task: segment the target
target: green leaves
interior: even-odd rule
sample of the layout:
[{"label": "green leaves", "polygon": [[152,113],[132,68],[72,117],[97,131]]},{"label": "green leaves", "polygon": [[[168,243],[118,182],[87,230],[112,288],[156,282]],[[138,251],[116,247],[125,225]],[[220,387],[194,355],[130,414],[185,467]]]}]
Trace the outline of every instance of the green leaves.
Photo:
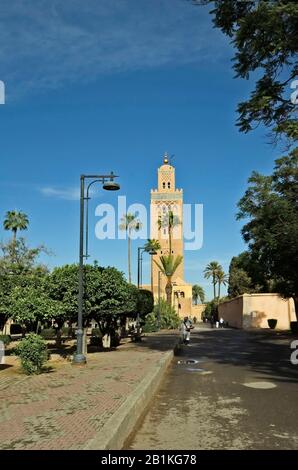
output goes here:
[{"label": "green leaves", "polygon": [[204,5],[210,3],[215,5],[211,12],[214,25],[230,38],[236,52],[232,62],[237,77],[248,79],[257,71],[258,77],[255,88],[247,100],[239,104],[238,109],[239,116],[237,124],[242,132],[249,132],[261,123],[270,129],[277,138],[285,137],[290,144],[298,137],[297,112],[297,105],[291,101],[290,96],[291,92],[290,85],[298,73],[297,59],[298,43],[298,16],[297,1],[272,0],[268,1],[238,1],[224,0],[216,1],[194,0],[194,3]]},{"label": "green leaves", "polygon": [[198,298],[200,299],[201,303],[204,303],[205,298],[205,294],[204,289],[200,286],[196,284],[192,286],[192,295],[193,299],[196,303],[197,305]]},{"label": "green leaves", "polygon": [[30,334],[19,343],[15,350],[16,355],[20,357],[21,361],[21,366],[25,373],[29,375],[34,374],[38,374],[42,372],[43,365],[45,364],[48,358],[47,347],[46,342],[39,336],[35,334]]},{"label": "green leaves", "polygon": [[163,255],[159,257],[160,261],[161,262],[157,262],[155,259],[154,261],[159,268],[166,277],[172,277],[176,271],[179,265],[182,263],[183,257],[180,255],[175,256],[171,255]]},{"label": "green leaves", "polygon": [[298,238],[298,152],[296,148],[288,156],[277,159],[273,174],[269,176],[264,176],[254,172],[249,181],[250,185],[238,205],[239,209],[238,218],[248,219],[242,229],[243,238],[248,244],[252,259],[257,260],[262,271],[264,280],[273,281],[276,288],[282,295],[296,297],[298,293],[298,274],[297,270],[298,260],[297,242]]}]

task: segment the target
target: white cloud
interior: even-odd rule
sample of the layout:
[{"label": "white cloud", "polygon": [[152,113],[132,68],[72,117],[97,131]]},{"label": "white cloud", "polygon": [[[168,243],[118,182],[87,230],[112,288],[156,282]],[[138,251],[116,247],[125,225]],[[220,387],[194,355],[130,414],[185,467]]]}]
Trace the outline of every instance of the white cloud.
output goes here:
[{"label": "white cloud", "polygon": [[69,200],[69,201],[74,200],[79,200],[80,198],[80,190],[77,188],[68,188],[60,189],[52,187],[45,187],[40,189],[40,192],[44,195],[48,197],[50,197],[58,199]]},{"label": "white cloud", "polygon": [[0,61],[1,79],[6,80],[8,92],[15,94],[29,90],[55,88],[71,83],[95,81],[101,74],[161,67],[172,65],[179,66],[191,63],[201,64],[203,60],[214,61],[221,60],[226,44],[225,38],[219,31],[212,28],[211,18],[206,7],[195,7],[185,0],[99,0],[57,0],[33,2],[29,0],[17,0],[10,2],[5,0],[0,3]]}]

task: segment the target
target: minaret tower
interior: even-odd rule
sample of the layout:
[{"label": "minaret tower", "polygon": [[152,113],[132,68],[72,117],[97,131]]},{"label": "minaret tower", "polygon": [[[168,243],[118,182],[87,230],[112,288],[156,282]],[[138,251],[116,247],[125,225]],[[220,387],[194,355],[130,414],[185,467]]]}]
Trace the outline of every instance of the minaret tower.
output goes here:
[{"label": "minaret tower", "polygon": [[[163,158],[163,163],[158,169],[158,184],[157,189],[151,190],[151,213],[150,218],[151,226],[151,238],[158,239],[161,246],[160,252],[156,255],[152,257],[153,269],[153,277],[154,293],[155,295],[158,283],[158,273],[159,269],[153,261],[154,258],[158,261],[160,255],[170,255],[170,249],[169,232],[166,224],[168,211],[173,212],[175,224],[172,233],[171,251],[173,256],[183,255],[183,189],[176,189],[175,182],[175,169],[172,165],[170,159],[166,153]],[[184,264],[183,260],[181,264],[177,269],[172,279],[174,285],[184,284]],[[166,280],[162,275],[161,284],[161,289],[164,290]]]}]

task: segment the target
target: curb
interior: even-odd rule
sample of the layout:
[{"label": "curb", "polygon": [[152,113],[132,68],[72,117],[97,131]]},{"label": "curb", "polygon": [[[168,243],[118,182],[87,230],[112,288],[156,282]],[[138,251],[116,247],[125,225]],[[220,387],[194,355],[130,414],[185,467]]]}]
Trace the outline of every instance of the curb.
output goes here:
[{"label": "curb", "polygon": [[160,384],[165,372],[170,364],[174,356],[174,350],[165,353],[164,355],[141,382],[134,391],[124,402],[120,407],[107,421],[96,437],[89,441],[83,450],[121,450],[125,442],[135,427],[139,419],[150,402],[154,394],[157,390]]}]

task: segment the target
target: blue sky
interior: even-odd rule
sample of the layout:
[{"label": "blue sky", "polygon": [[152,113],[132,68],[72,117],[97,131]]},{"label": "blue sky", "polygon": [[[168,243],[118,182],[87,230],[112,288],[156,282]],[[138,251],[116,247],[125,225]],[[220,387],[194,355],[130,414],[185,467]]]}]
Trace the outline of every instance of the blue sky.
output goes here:
[{"label": "blue sky", "polygon": [[[176,184],[184,189],[184,202],[204,204],[204,241],[202,249],[185,253],[185,277],[189,282],[202,284],[210,298],[212,294],[211,286],[203,277],[203,269],[209,261],[219,260],[227,271],[231,257],[245,249],[240,235],[241,223],[235,221],[236,204],[244,192],[251,170],[269,173],[281,151],[267,144],[266,130],[262,129],[248,135],[241,135],[235,126],[237,103],[247,97],[254,83],[233,78],[231,66],[232,48],[220,31],[214,29],[206,7],[195,7],[185,0],[87,0],[17,1],[2,0],[0,7],[0,78],[6,85],[6,105],[0,105],[1,166],[0,181],[0,217],[13,208],[29,214],[30,226],[25,235],[30,245],[45,244],[54,254],[43,259],[50,267],[77,261],[79,212],[78,193],[80,173],[105,173],[111,170],[120,175],[121,192],[114,194],[98,192],[90,204],[90,226],[95,227],[94,207],[101,202],[115,203],[118,195],[126,195],[129,204],[136,202],[149,205],[151,188],[156,187],[156,172],[165,151],[175,155]],[[92,231],[90,235],[91,260],[96,259],[103,265],[114,265],[125,273],[127,269],[126,240],[98,241]],[[136,280],[136,251],[141,242],[136,240],[133,244],[133,273]],[[149,278],[149,260],[144,260],[144,282]],[[7,240],[10,235],[0,226],[0,239]]]}]

